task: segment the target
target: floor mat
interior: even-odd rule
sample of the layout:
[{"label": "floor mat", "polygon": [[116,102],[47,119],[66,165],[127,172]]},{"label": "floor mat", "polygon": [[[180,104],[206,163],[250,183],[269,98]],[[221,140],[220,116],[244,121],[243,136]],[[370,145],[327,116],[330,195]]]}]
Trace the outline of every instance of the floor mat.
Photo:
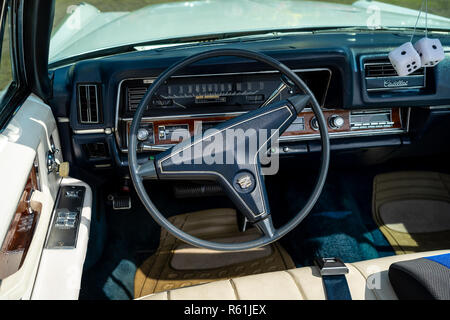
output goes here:
[{"label": "floor mat", "polygon": [[[293,261],[279,243],[272,244],[268,246],[239,252],[219,252],[190,246],[180,241],[165,231],[161,231],[160,245],[156,253],[146,260],[138,269],[135,276],[135,298],[150,294],[167,290],[241,276],[289,269],[295,267]],[[239,242],[252,240],[261,236],[255,228],[250,229],[244,233],[238,231],[236,212],[232,209],[215,209],[179,215],[169,218],[174,225],[188,233],[203,239],[213,240],[219,242]]]},{"label": "floor mat", "polygon": [[[371,214],[372,186],[374,174],[352,170],[348,171],[330,172],[320,198],[309,215],[295,229],[280,240],[285,249],[289,252],[297,267],[301,267],[313,265],[315,257],[340,257],[345,262],[353,262],[393,255],[395,254],[392,248],[374,221]],[[305,204],[313,187],[314,177],[304,170],[298,173],[300,177],[293,174],[291,179],[281,179],[284,177],[273,177],[271,183],[270,203],[272,210],[272,216],[278,228],[292,218]],[[298,180],[302,180],[303,189],[298,187]]]},{"label": "floor mat", "polygon": [[380,229],[394,249],[397,254],[402,254],[435,250],[450,248],[450,175],[432,172],[414,171],[407,172],[397,172],[379,175],[374,178],[373,199],[373,216]]},{"label": "floor mat", "polygon": [[353,262],[377,258],[379,255],[373,244],[375,241],[372,236],[360,221],[358,216],[350,211],[332,211],[328,212],[319,212],[311,213],[299,227],[294,231],[292,236],[289,235],[291,244],[288,249],[293,255],[298,267],[313,265],[315,257],[339,257],[345,262]]}]

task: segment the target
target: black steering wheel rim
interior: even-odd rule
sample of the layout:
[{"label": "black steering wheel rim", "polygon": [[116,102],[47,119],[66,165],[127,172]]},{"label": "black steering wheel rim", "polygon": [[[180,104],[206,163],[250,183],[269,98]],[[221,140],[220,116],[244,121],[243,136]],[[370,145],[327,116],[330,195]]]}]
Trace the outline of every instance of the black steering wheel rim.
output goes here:
[{"label": "black steering wheel rim", "polygon": [[[239,49],[216,49],[196,54],[174,64],[163,72],[152,84],[148,89],[136,110],[130,129],[128,155],[130,174],[137,193],[145,207],[156,222],[174,236],[194,246],[221,251],[239,251],[263,246],[278,240],[293,229],[307,216],[314,206],[320,195],[324,186],[329,166],[330,152],[330,144],[326,121],[316,97],[303,80],[285,65],[273,58],[261,53]],[[168,220],[156,207],[146,192],[142,179],[138,174],[139,165],[137,155],[137,132],[146,106],[149,105],[153,96],[164,82],[181,69],[198,61],[220,56],[231,56],[252,59],[267,64],[284,75],[306,94],[310,96],[312,108],[318,122],[322,149],[322,155],[319,175],[312,193],[305,205],[291,220],[282,227],[276,230],[272,236],[265,235],[255,240],[239,243],[220,243],[197,238],[173,226]]]}]

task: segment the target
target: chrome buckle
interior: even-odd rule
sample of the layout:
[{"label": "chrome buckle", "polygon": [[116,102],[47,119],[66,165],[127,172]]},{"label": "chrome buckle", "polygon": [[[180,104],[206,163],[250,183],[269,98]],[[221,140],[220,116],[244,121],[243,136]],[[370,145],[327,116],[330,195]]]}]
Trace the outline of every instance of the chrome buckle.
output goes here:
[{"label": "chrome buckle", "polygon": [[341,259],[336,257],[331,257],[333,258],[317,258],[315,259],[315,263],[319,269],[320,273],[322,276],[326,276],[343,275],[348,273],[349,271],[345,264],[344,263]]}]

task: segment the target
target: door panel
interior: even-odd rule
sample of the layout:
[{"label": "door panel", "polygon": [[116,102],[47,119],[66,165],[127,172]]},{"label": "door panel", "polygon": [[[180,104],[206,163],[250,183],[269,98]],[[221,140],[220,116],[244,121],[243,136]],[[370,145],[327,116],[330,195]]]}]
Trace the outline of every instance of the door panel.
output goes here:
[{"label": "door panel", "polygon": [[[56,123],[50,108],[36,96],[30,95],[19,109],[0,136],[0,238],[2,242],[2,248],[9,230],[13,227],[18,206],[26,188],[31,169],[37,165],[36,177],[38,182],[37,190],[33,191],[29,202],[39,206],[40,212],[37,219],[31,241],[28,246],[25,256],[18,271],[1,280],[0,289],[0,299],[26,299],[30,297],[39,263],[54,205],[61,179],[56,172],[47,172],[47,153],[53,148],[60,149],[60,143]],[[58,160],[62,161],[59,151],[55,155]]]}]

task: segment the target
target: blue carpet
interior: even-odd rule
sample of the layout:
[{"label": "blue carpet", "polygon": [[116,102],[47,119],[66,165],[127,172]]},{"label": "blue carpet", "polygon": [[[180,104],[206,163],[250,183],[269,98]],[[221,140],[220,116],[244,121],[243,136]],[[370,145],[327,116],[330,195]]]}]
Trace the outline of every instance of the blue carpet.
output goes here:
[{"label": "blue carpet", "polygon": [[[136,204],[136,209],[113,212],[110,208],[103,206],[95,207],[100,212],[94,212],[98,218],[92,219],[89,243],[80,291],[80,299],[85,300],[95,299],[118,300],[134,299],[134,278],[137,268],[144,259],[151,255],[152,251],[157,248],[159,241],[160,228],[135,198],[132,203]],[[100,197],[105,196],[100,193]]]},{"label": "blue carpet", "polygon": [[[299,226],[281,240],[282,244],[291,256],[297,267],[313,265],[315,257],[339,257],[345,262],[354,262],[388,256],[396,254],[373,220],[371,212],[373,174],[367,172],[362,173],[349,171],[330,173],[321,195],[311,213],[301,222]],[[270,200],[274,219],[278,219],[278,226],[286,222],[303,207],[310,194],[314,180],[307,172],[303,171],[300,176],[304,186],[301,190],[297,185],[297,180],[295,176],[288,180],[276,177],[272,183],[271,191],[275,193]]]},{"label": "blue carpet", "polygon": [[298,267],[312,265],[315,257],[339,257],[345,262],[353,262],[371,259],[380,257],[374,245],[375,241],[372,235],[365,227],[360,220],[358,216],[350,211],[336,211],[334,212],[322,212],[310,214],[300,226],[294,231],[295,237],[295,242],[290,241],[293,250],[289,250]]}]

